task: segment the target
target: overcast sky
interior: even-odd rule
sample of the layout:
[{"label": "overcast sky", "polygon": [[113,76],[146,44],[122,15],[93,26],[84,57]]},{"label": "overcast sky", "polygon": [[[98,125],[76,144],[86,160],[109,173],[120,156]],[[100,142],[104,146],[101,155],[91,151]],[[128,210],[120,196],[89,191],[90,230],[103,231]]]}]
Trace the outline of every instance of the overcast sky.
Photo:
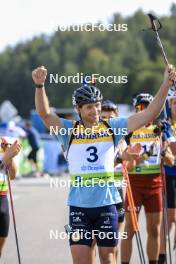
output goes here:
[{"label": "overcast sky", "polygon": [[140,8],[145,12],[152,11],[158,15],[169,14],[170,7],[172,3],[176,3],[176,0],[104,0],[62,0],[4,0],[6,1],[0,0],[1,11],[0,20],[1,27],[0,34],[0,52],[8,45],[13,46],[20,41],[24,41],[42,33],[53,33],[54,29],[59,25],[82,24],[80,23],[90,22],[94,23],[100,20],[106,23],[113,13],[118,12],[125,16],[128,15],[132,15],[136,10]]}]

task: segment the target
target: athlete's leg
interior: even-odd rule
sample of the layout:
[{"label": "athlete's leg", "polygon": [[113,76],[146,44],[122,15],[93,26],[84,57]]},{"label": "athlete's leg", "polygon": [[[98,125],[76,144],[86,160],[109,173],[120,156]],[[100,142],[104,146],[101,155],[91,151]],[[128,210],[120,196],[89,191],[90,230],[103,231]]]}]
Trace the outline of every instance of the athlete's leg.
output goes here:
[{"label": "athlete's leg", "polygon": [[10,219],[9,213],[9,209],[8,200],[6,195],[2,196],[0,196],[0,256],[1,258],[3,248],[7,237],[8,235]]},{"label": "athlete's leg", "polygon": [[168,214],[168,225],[169,231],[170,231],[174,222],[176,222],[176,176],[167,176],[166,179],[167,196],[167,200]]},{"label": "athlete's leg", "polygon": [[150,261],[157,261],[159,256],[160,244],[160,232],[162,220],[162,212],[154,213],[148,213],[147,211],[146,215],[147,227],[148,238],[147,241],[147,251],[148,257]]},{"label": "athlete's leg", "polygon": [[176,222],[176,176],[168,176],[166,177],[167,197],[168,214],[168,222],[169,230],[171,230],[173,223]]},{"label": "athlete's leg", "polygon": [[0,259],[2,255],[2,251],[6,241],[6,238],[2,237],[0,237]]},{"label": "athlete's leg", "polygon": [[69,240],[71,248],[71,252],[73,261],[73,264],[93,264],[92,259],[92,251],[91,247],[93,239],[91,233],[92,235],[92,228],[93,228],[89,214],[90,209],[71,206],[70,207],[69,224],[71,228],[71,232],[69,234]]},{"label": "athlete's leg", "polygon": [[171,230],[173,225],[176,221],[176,208],[174,209],[168,209],[168,222],[169,232]]},{"label": "athlete's leg", "polygon": [[[176,183],[176,177],[170,176],[166,176],[166,180],[167,198],[168,216],[168,223],[169,233],[171,230],[172,226],[175,221],[176,223],[176,187],[175,189]],[[164,235],[164,227],[162,222],[161,233],[161,237],[160,254],[159,258],[160,262],[159,262],[160,264],[165,263],[166,255],[166,243],[167,243],[166,239]]]},{"label": "athlete's leg", "polygon": [[130,213],[128,212],[126,212],[125,217],[125,225],[124,232],[127,232],[127,239],[123,239],[121,243],[121,256],[122,262],[127,262],[127,264],[130,260],[132,253],[132,240],[135,233],[133,227]]},{"label": "athlete's leg", "polygon": [[120,257],[120,250],[121,240],[124,224],[125,209],[123,208],[123,204],[120,209],[118,211],[118,231],[119,241],[117,247],[116,253],[116,257],[117,263]]},{"label": "athlete's leg", "polygon": [[122,233],[123,229],[124,222],[119,222],[118,225],[119,235]]},{"label": "athlete's leg", "polygon": [[114,264],[118,263],[116,261],[116,247],[99,247],[99,253],[100,263],[103,264]]},{"label": "athlete's leg", "polygon": [[91,260],[92,262],[90,263],[95,264],[96,262],[96,240],[94,239],[91,246]]},{"label": "athlete's leg", "polygon": [[160,242],[160,233],[162,221],[163,202],[162,195],[162,186],[160,174],[150,178],[151,186],[150,186],[144,190],[144,194],[143,203],[145,211],[146,216],[147,232],[148,236],[147,237],[147,252],[149,260],[150,261],[155,261],[154,263],[159,260]]},{"label": "athlete's leg", "polygon": [[32,169],[32,171],[39,171],[39,169],[37,159],[37,155],[38,149],[32,149],[28,156],[28,159],[31,165]]},{"label": "athlete's leg", "polygon": [[[160,234],[160,255],[164,255],[166,254],[166,243],[167,243],[165,235],[163,221],[162,222]],[[161,257],[163,258],[164,256]]]},{"label": "athlete's leg", "polygon": [[118,229],[119,241],[117,247],[116,253],[116,257],[117,263],[120,257],[120,252],[121,236],[123,231],[124,223],[125,213],[124,198],[122,186],[120,187],[118,187],[118,191],[121,197],[122,201],[121,203],[116,204],[116,208],[118,213]]},{"label": "athlete's leg", "polygon": [[[170,233],[171,230],[173,225],[176,220],[176,209],[168,209],[168,227]],[[163,223],[162,221],[161,234],[161,241],[160,250],[160,254],[165,254],[165,244],[164,229]]]},{"label": "athlete's leg", "polygon": [[111,205],[103,207],[99,210],[99,216],[96,221],[94,225],[94,228],[96,236],[97,244],[99,251],[99,255],[100,263],[103,264],[116,264],[116,253],[118,241],[118,213],[115,205]]},{"label": "athlete's leg", "polygon": [[71,247],[71,251],[73,262],[73,264],[93,264],[92,259],[92,252],[91,247],[84,245],[72,245]]}]

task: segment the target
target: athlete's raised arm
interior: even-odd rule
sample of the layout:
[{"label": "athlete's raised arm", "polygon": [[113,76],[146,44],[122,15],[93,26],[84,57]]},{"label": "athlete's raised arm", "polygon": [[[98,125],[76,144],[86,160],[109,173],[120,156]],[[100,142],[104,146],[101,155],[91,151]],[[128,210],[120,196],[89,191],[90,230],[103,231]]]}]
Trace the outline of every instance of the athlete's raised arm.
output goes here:
[{"label": "athlete's raised arm", "polygon": [[168,66],[170,67],[166,67],[164,75],[164,79],[159,90],[154,99],[148,107],[143,111],[135,114],[128,118],[128,129],[129,131],[133,131],[147,124],[156,119],[156,118],[160,113],[164,105],[168,92],[170,86],[172,86],[174,80],[176,80],[176,75],[175,68],[171,65]]},{"label": "athlete's raised arm", "polygon": [[45,87],[44,87],[47,74],[47,69],[43,66],[41,66],[32,71],[32,76],[33,80],[36,86],[35,98],[35,102],[36,110],[49,130],[50,126],[61,128],[62,126],[60,119],[56,114],[51,112],[49,105],[48,97],[47,96],[45,91]]}]

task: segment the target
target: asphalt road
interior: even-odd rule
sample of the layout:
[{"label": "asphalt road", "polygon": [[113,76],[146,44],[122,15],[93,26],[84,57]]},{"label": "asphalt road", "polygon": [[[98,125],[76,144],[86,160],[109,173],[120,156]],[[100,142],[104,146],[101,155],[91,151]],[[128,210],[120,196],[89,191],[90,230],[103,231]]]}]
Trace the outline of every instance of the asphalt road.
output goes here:
[{"label": "asphalt road", "polygon": [[[15,181],[12,185],[15,208],[18,233],[22,264],[71,264],[72,262],[67,239],[61,239],[60,235],[64,230],[64,225],[68,223],[68,208],[66,203],[68,188],[55,187],[51,188],[51,184],[50,179],[39,179],[32,178],[30,179],[20,179]],[[13,226],[11,217],[10,234],[5,248],[3,257],[1,261],[2,264],[18,264]],[[143,211],[140,219],[140,224],[142,240],[145,248],[146,241],[145,220],[143,216]],[[136,246],[136,242],[134,240],[134,249],[131,264],[140,264],[138,253]],[[67,176],[63,177],[59,177],[59,181],[68,178]],[[173,264],[176,263],[173,255]],[[52,240],[50,236],[52,231]],[[99,263],[98,258],[97,259],[97,263]]]}]

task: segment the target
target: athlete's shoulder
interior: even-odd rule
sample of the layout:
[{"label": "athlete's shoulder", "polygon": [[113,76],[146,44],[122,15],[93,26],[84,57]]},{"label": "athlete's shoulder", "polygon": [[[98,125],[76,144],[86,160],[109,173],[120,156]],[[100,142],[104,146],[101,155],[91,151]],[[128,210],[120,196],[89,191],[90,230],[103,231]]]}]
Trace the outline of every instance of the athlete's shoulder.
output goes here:
[{"label": "athlete's shoulder", "polygon": [[60,118],[60,120],[64,128],[70,128],[68,127],[72,128],[74,125],[76,121],[75,120],[71,120],[63,118]]},{"label": "athlete's shoulder", "polygon": [[126,117],[116,117],[108,119],[107,123],[108,121],[108,123],[112,128],[121,127],[127,128],[128,124],[128,118]]}]

